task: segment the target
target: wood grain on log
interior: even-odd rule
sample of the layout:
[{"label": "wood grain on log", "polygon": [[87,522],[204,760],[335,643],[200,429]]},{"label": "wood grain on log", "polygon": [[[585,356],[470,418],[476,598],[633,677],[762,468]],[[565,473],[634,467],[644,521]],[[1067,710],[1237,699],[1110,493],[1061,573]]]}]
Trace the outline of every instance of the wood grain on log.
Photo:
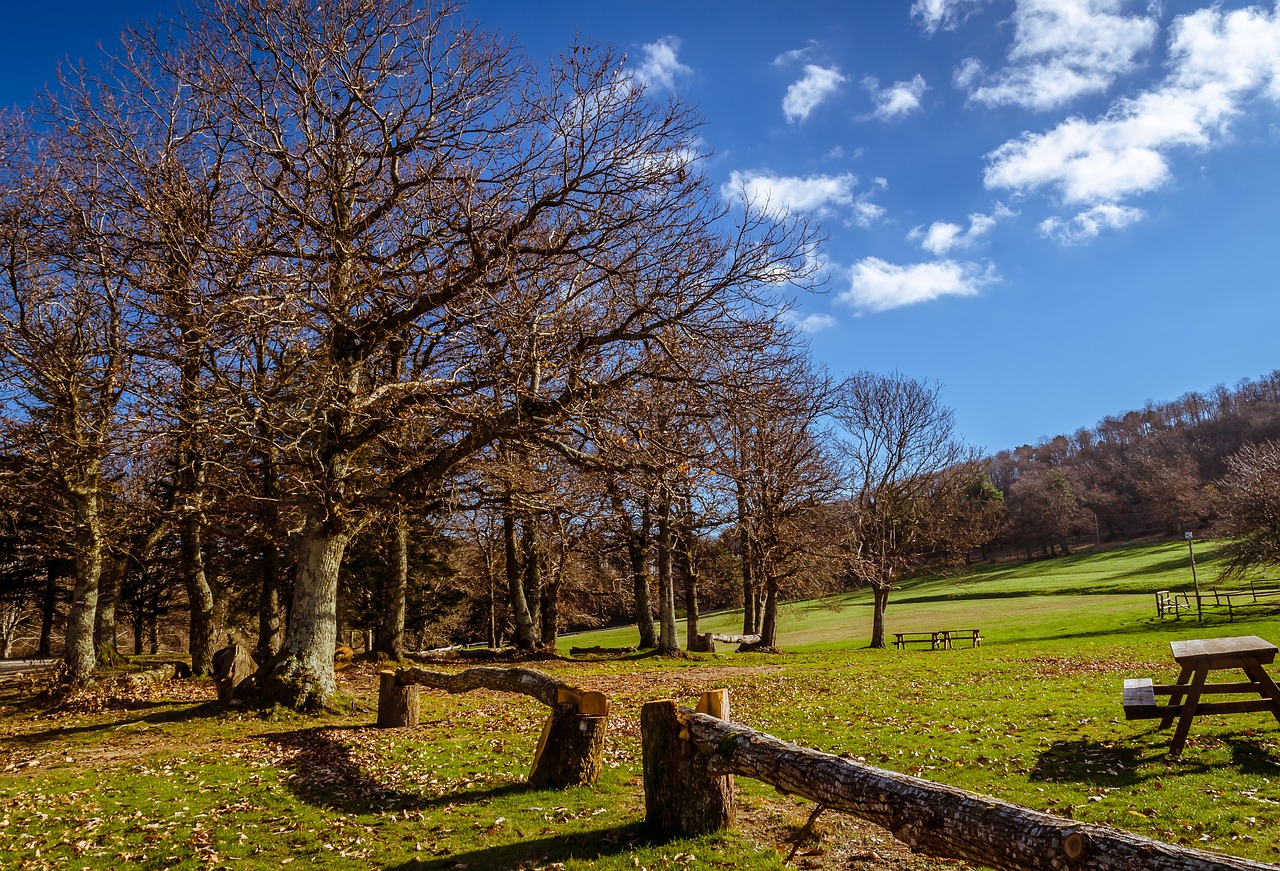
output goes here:
[{"label": "wood grain on log", "polygon": [[[914,850],[941,857],[961,859],[1009,871],[1031,871],[1064,869],[1170,871],[1275,871],[1276,866],[1164,843],[1105,826],[1078,822],[903,774],[896,773],[794,745],[738,725],[729,724],[707,715],[681,709],[678,715],[692,745],[719,769],[766,782],[778,789],[880,825]],[[646,800],[648,796],[649,769],[646,755]]]}]

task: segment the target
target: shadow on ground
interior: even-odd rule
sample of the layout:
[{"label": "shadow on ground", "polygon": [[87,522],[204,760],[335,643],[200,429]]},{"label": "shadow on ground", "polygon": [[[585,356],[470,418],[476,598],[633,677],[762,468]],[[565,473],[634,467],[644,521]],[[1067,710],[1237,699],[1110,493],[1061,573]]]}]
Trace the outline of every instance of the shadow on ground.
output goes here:
[{"label": "shadow on ground", "polygon": [[309,804],[354,813],[366,813],[372,810],[423,810],[450,805],[481,803],[507,795],[528,791],[529,787],[523,781],[467,791],[452,791],[442,796],[428,796],[418,792],[393,788],[368,775],[354,757],[350,747],[330,736],[330,732],[343,730],[326,726],[285,732],[258,734],[254,738],[294,752],[281,764],[289,773],[287,787],[301,800]]},{"label": "shadow on ground", "polygon": [[11,745],[36,746],[46,742],[55,741],[78,735],[113,732],[128,726],[141,724],[156,725],[179,723],[199,719],[216,717],[226,711],[225,706],[215,702],[174,703],[170,702],[132,702],[127,706],[129,711],[151,708],[162,708],[154,713],[122,719],[116,719],[92,724],[52,728],[35,732],[13,735],[0,739],[0,743]]},{"label": "shadow on ground", "polygon": [[1109,787],[1132,786],[1155,775],[1139,773],[1138,766],[1143,760],[1137,748],[1109,746],[1097,742],[1077,740],[1056,742],[1040,754],[1029,776],[1031,781],[1084,783]]},{"label": "shadow on ground", "polygon": [[643,823],[638,822],[628,825],[500,845],[428,859],[409,861],[401,864],[386,866],[393,871],[442,871],[446,869],[469,868],[501,869],[532,868],[575,860],[590,862],[604,857],[626,853],[639,846],[657,844],[662,842],[651,840]]}]

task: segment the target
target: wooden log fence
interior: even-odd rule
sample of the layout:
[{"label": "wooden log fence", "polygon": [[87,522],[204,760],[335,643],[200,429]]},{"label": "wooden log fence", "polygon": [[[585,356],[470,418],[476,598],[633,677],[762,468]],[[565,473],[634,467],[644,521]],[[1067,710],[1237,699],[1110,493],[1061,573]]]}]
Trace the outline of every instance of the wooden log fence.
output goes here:
[{"label": "wooden log fence", "polygon": [[602,771],[609,703],[603,694],[572,687],[543,672],[530,669],[479,667],[456,673],[439,672],[417,667],[381,671],[378,720],[377,725],[382,728],[416,726],[418,721],[418,686],[443,690],[452,694],[484,689],[528,695],[552,709],[544,724],[527,783],[536,788],[560,788],[596,783]]},{"label": "wooden log fence", "polygon": [[[1159,871],[1275,871],[1276,866],[1165,843],[1101,825],[1083,823],[791,744],[725,719],[677,707],[673,701],[645,704],[642,717],[647,818],[667,835],[691,835],[712,831],[695,810],[707,795],[704,780],[721,781],[732,775],[749,777],[817,803],[822,808],[844,812],[879,825],[915,851],[1011,871],[1119,871],[1126,868]],[[715,824],[722,829],[732,823],[732,798],[728,798],[728,811],[713,808]],[[687,794],[686,807],[671,806]],[[659,779],[651,791],[650,776]]]}]

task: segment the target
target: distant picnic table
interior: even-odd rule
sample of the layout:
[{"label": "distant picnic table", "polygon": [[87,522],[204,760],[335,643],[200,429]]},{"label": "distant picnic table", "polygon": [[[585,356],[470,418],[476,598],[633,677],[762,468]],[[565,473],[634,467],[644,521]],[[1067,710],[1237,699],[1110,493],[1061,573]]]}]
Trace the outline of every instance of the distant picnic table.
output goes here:
[{"label": "distant picnic table", "polygon": [[962,630],[935,630],[920,632],[904,632],[894,633],[894,646],[899,649],[905,649],[910,645],[928,646],[930,650],[953,649],[956,643],[968,642],[968,647],[976,647],[980,646],[982,639],[979,629],[964,629]]}]

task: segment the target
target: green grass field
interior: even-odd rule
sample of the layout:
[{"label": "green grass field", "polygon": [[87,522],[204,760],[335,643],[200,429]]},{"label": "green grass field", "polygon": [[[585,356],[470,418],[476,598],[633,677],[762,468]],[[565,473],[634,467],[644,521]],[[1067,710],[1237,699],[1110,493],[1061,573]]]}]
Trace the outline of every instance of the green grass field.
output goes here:
[{"label": "green grass field", "polygon": [[[735,719],[781,738],[1084,821],[1107,823],[1148,836],[1269,862],[1280,861],[1280,725],[1267,713],[1198,719],[1181,759],[1167,757],[1168,736],[1151,721],[1125,722],[1119,692],[1124,677],[1175,678],[1167,644],[1172,639],[1254,634],[1280,641],[1280,612],[1267,610],[1233,622],[1214,610],[1204,620],[1156,620],[1153,591],[1191,587],[1184,542],[1117,549],[1028,564],[985,566],[965,578],[914,580],[895,593],[888,611],[889,631],[980,627],[985,640],[980,648],[933,652],[865,649],[871,625],[868,593],[785,608],[779,655],[722,653],[677,659],[640,655],[596,661],[538,663],[572,683],[606,692],[614,702],[605,776],[593,787],[554,792],[522,787],[545,709],[527,698],[478,693],[454,697],[424,691],[418,728],[375,730],[376,682],[368,666],[341,673],[351,709],[317,718],[219,707],[208,684],[89,695],[55,710],[31,702],[32,683],[10,678],[0,689],[0,865],[7,868],[273,868],[291,864],[326,867],[549,869],[778,868],[812,806],[740,778],[740,826],[714,837],[654,844],[644,833],[637,711],[645,701],[668,697],[690,703],[705,689],[729,687]],[[903,852],[884,834],[829,812],[792,864],[801,867],[954,868]],[[634,629],[566,636],[561,647],[634,645]],[[1197,563],[1205,590],[1215,577],[1213,542],[1197,542]],[[737,631],[736,614],[708,617],[703,631]]]}]

